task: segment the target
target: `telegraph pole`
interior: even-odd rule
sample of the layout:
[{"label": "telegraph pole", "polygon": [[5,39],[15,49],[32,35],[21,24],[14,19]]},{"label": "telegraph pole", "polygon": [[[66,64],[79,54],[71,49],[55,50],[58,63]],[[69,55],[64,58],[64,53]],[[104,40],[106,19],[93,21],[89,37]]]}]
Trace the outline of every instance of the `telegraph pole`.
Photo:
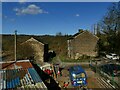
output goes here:
[{"label": "telegraph pole", "polygon": [[15,44],[14,42],[15,46],[15,49],[14,47],[15,51],[15,63],[17,61],[16,58],[17,60],[16,55],[16,40],[17,30],[15,30]]}]

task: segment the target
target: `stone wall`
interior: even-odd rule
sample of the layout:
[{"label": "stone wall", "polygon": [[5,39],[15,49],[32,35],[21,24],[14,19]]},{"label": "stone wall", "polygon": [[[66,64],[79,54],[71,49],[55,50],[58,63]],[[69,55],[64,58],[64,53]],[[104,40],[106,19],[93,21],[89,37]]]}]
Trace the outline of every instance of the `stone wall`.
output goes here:
[{"label": "stone wall", "polygon": [[69,57],[73,59],[78,59],[80,56],[85,55],[93,57],[97,56],[98,50],[97,44],[98,40],[98,38],[87,31],[82,32],[81,34],[79,34],[72,39],[67,41],[70,43],[68,43],[69,45],[68,44],[69,47],[68,53],[69,51]]},{"label": "stone wall", "polygon": [[31,46],[31,49],[33,49],[33,56],[36,63],[40,63],[45,61],[47,57],[48,51],[48,45],[42,43],[33,38],[30,38],[30,39],[23,43],[23,44],[27,44]]}]

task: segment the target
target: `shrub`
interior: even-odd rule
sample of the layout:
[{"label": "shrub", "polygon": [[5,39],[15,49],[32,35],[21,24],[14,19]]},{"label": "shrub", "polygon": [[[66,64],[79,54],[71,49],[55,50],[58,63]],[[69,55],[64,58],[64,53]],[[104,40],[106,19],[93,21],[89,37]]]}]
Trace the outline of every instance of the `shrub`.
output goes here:
[{"label": "shrub", "polygon": [[90,59],[90,56],[84,55],[83,55],[79,57],[80,61],[82,59]]}]

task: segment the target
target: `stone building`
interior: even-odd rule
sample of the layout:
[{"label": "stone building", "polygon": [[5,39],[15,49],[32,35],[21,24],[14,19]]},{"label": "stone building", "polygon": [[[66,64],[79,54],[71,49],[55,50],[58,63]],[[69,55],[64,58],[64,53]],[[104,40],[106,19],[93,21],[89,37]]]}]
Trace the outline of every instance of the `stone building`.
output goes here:
[{"label": "stone building", "polygon": [[[48,44],[45,44],[37,40],[32,37],[32,38],[29,39],[23,43],[21,44],[24,45],[26,44],[30,46],[33,51],[33,57],[36,63],[40,63],[46,61],[47,61],[48,49]],[[26,52],[27,52],[27,51],[26,50]]]},{"label": "stone building", "polygon": [[98,54],[98,47],[97,43],[99,39],[98,37],[87,31],[82,31],[84,32],[75,33],[77,34],[73,35],[73,37],[68,40],[67,39],[68,47],[68,56],[72,59],[77,59],[83,55],[91,56],[92,57],[96,57]]}]

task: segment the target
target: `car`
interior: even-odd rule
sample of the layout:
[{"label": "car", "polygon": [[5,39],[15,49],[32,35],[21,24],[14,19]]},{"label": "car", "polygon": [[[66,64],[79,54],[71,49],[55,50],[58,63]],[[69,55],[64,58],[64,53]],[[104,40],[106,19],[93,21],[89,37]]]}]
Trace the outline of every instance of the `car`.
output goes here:
[{"label": "car", "polygon": [[119,56],[118,55],[114,53],[109,53],[111,54],[107,54],[106,57],[109,59],[115,60],[119,60]]}]

